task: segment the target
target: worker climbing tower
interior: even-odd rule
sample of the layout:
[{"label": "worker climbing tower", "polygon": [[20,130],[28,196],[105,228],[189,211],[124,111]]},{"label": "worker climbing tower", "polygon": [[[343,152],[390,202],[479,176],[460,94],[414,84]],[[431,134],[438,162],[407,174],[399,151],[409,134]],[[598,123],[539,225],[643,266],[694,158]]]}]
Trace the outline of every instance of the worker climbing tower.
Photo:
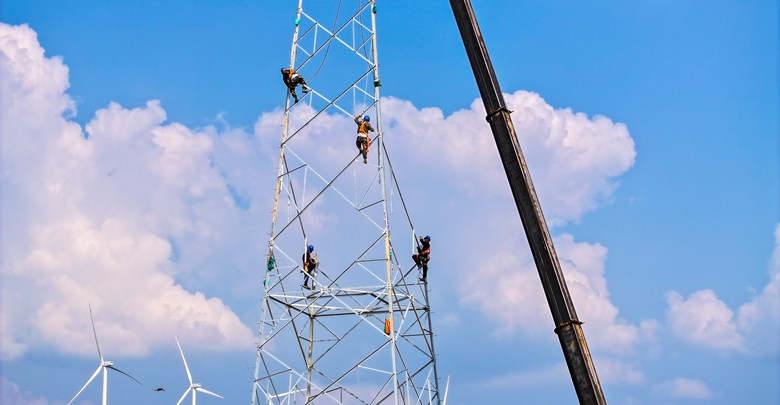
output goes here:
[{"label": "worker climbing tower", "polygon": [[[251,404],[441,404],[427,286],[410,256],[418,251],[419,239],[407,210],[384,142],[394,134],[383,132],[376,27],[378,9],[375,0],[310,0],[298,0],[297,12],[289,17],[294,38],[285,82],[297,74],[304,78],[307,88],[295,87],[297,102],[288,91],[283,113],[278,114],[281,136],[279,164],[263,289],[262,310]],[[356,132],[365,115],[376,131],[370,134],[366,161],[356,146]],[[304,262],[308,260],[313,270],[305,273]],[[280,93],[285,87],[279,79]],[[312,276],[305,285],[304,276]]]}]

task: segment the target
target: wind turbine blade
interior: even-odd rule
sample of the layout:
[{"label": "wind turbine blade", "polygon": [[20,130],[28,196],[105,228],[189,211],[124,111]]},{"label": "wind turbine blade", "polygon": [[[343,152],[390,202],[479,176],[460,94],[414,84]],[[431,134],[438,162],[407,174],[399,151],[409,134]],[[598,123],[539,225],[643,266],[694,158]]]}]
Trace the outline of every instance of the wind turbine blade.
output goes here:
[{"label": "wind turbine blade", "polygon": [[91,308],[91,304],[89,304],[90,316],[92,325],[93,333],[95,338],[96,344],[100,359],[101,363],[105,362],[104,361],[99,347],[98,339],[97,339],[93,316]]},{"label": "wind turbine blade", "polygon": [[139,385],[142,385],[142,383],[127,373],[122,371],[117,368],[113,366],[107,366],[107,368],[114,370],[123,374],[127,376],[135,381],[139,383]]},{"label": "wind turbine blade", "polygon": [[219,395],[209,391],[203,388],[195,388],[196,391],[201,392],[215,396],[220,398],[224,398],[223,397]]},{"label": "wind turbine blade", "polygon": [[185,398],[192,388],[191,386],[190,388],[188,388],[177,403],[176,405],[180,405],[181,403]]},{"label": "wind turbine blade", "polygon": [[181,354],[185,367],[188,377],[191,386],[193,382],[190,371],[189,369],[181,347],[177,337],[175,336],[174,335],[175,338]]},{"label": "wind turbine blade", "polygon": [[444,395],[442,405],[446,405],[448,390],[449,386],[450,376],[448,376],[446,386]]},{"label": "wind turbine blade", "polygon": [[76,395],[71,400],[67,405],[70,405],[83,391],[93,380],[100,372],[102,368],[102,364],[101,364],[94,373],[91,377]]}]

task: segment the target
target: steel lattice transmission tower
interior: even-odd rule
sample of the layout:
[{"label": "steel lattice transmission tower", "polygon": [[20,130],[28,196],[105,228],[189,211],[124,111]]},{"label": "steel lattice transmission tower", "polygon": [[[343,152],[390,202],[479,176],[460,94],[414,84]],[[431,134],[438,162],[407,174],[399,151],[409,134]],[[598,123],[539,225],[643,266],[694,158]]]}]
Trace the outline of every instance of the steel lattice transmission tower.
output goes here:
[{"label": "steel lattice transmission tower", "polygon": [[[428,296],[427,284],[418,280],[419,272],[410,257],[418,240],[385,147],[382,119],[376,28],[377,9],[374,0],[320,1],[298,1],[289,66],[306,78],[310,91],[295,105],[288,93],[282,126],[279,164],[268,253],[251,404],[441,404]],[[376,130],[370,145],[367,165],[355,146],[356,127],[353,116],[368,114]],[[303,289],[302,257],[310,243],[316,246],[319,264],[316,289]],[[404,244],[394,246],[391,234]]]}]

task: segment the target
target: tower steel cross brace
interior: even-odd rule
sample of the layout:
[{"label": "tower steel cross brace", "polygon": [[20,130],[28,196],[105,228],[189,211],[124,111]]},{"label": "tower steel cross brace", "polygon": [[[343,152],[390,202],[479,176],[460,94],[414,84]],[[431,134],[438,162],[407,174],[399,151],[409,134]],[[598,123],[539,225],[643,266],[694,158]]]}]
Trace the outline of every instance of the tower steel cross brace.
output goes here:
[{"label": "tower steel cross brace", "polygon": [[470,0],[449,0],[487,113],[486,118],[490,125],[533,256],[556,327],[555,331],[559,338],[580,405],[600,405],[606,403],[590,353],[568,289],[523,155],[491,61],[475,16]]}]

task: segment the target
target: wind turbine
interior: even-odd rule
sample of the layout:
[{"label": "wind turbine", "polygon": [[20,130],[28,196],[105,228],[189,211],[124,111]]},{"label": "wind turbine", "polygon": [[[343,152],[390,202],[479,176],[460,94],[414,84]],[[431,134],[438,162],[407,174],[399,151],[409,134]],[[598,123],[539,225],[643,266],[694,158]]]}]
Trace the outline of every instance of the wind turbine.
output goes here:
[{"label": "wind turbine", "polygon": [[113,361],[108,361],[104,360],[100,350],[95,328],[91,307],[91,305],[89,306],[90,312],[90,316],[93,332],[95,339],[100,361],[100,364],[92,376],[77,394],[73,398],[67,405],[70,405],[95,378],[99,374],[102,369],[103,373],[102,405],[107,405],[107,373],[108,369],[111,369],[127,376],[140,384],[141,384],[138,380],[115,367]]},{"label": "wind turbine", "polygon": [[219,398],[224,398],[219,395],[202,388],[200,383],[193,383],[193,381],[185,358],[180,344],[177,337],[175,336],[176,341],[180,351],[185,367],[190,384],[189,388],[186,390],[176,405],[180,405],[188,393],[192,392],[192,405],[196,405],[196,393],[201,392],[215,396]]}]

